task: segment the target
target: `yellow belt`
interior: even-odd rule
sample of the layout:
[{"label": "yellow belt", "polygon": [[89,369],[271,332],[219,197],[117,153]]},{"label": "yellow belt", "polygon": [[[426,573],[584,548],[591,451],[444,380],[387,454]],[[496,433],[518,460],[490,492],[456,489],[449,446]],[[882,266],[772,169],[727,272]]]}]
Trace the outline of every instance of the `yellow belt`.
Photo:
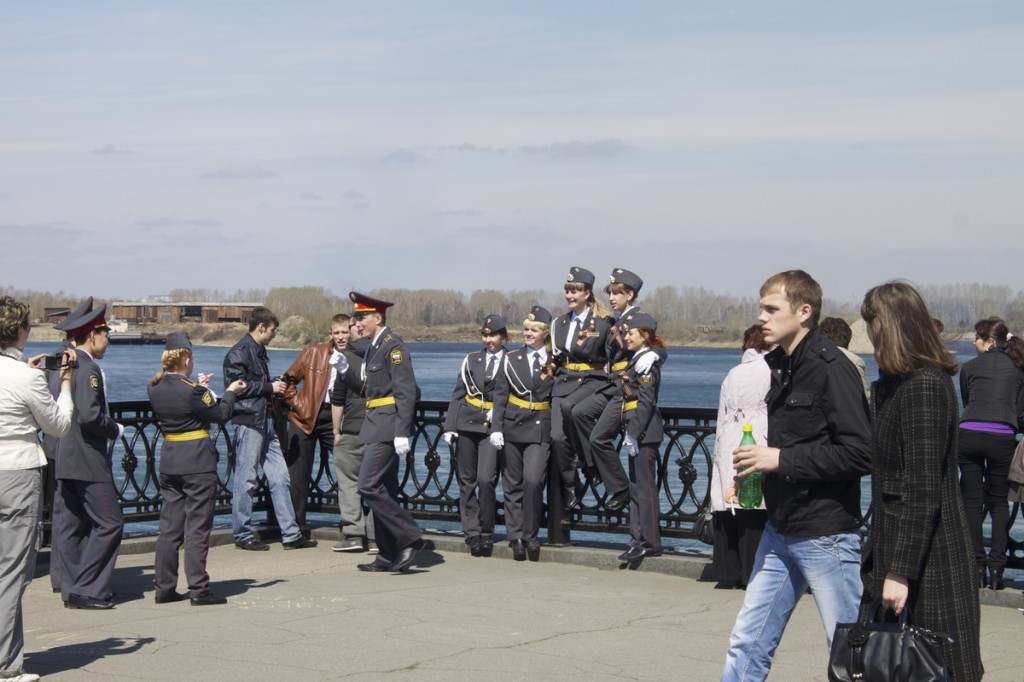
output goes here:
[{"label": "yellow belt", "polygon": [[550,401],[538,402],[537,403],[523,400],[515,396],[509,396],[509,402],[514,405],[533,411],[540,411],[550,409],[551,405]]},{"label": "yellow belt", "polygon": [[391,395],[386,397],[370,399],[366,400],[366,408],[371,409],[388,405],[394,405],[396,402],[395,396]]},{"label": "yellow belt", "polygon": [[569,370],[582,372],[583,371],[594,371],[603,370],[605,365],[604,364],[586,363],[567,363],[563,366]]},{"label": "yellow belt", "polygon": [[611,371],[618,372],[626,369],[629,363],[628,359],[615,363],[611,367]]},{"label": "yellow belt", "polygon": [[209,438],[209,431],[204,429],[178,433],[165,433],[164,436],[165,441],[172,442],[181,442],[197,440],[204,438]]},{"label": "yellow belt", "polygon": [[483,409],[492,409],[494,403],[489,401],[484,401],[467,395],[465,398],[466,402],[473,406]]},{"label": "yellow belt", "polygon": [[638,400],[625,401],[623,405],[622,411],[625,412],[637,409],[638,405]]}]

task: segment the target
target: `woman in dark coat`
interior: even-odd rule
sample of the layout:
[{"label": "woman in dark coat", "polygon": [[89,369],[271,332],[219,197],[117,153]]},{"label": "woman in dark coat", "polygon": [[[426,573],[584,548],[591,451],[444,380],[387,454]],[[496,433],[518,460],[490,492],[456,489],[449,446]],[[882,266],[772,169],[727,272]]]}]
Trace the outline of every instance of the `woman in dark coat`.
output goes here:
[{"label": "woman in dark coat", "polygon": [[554,368],[551,362],[550,329],[552,319],[550,311],[534,305],[523,324],[524,347],[506,353],[498,372],[493,397],[493,417],[489,442],[500,451],[506,530],[515,561],[539,560],[540,547],[538,533],[543,513],[543,496],[549,464],[551,441],[551,396]]},{"label": "woman in dark coat", "polygon": [[948,634],[955,642],[942,645],[951,681],[981,680],[979,600],[965,511],[958,487],[957,464],[958,405],[951,377],[957,370],[952,355],[944,348],[923,300],[912,286],[898,281],[874,287],[866,294],[861,310],[882,376],[872,387],[873,435],[872,497],[874,510],[870,541],[866,547],[862,567],[865,609],[875,597],[898,615],[908,607],[910,624]]},{"label": "woman in dark coat", "polygon": [[480,330],[484,349],[469,353],[463,361],[446,417],[444,428],[444,439],[450,446],[454,445],[460,494],[460,515],[466,540],[473,556],[491,556],[493,549],[499,452],[489,441],[494,389],[505,352],[504,343],[509,340],[505,320],[501,315],[491,314],[485,319]]},{"label": "woman in dark coat", "polygon": [[[228,386],[223,400],[217,400],[207,386],[209,376],[201,377],[201,384],[188,381],[194,367],[191,343],[185,333],[168,334],[162,358],[162,368],[153,378],[148,387],[150,401],[164,437],[159,464],[159,480],[162,502],[154,565],[155,603],[162,604],[189,599],[194,606],[225,604],[227,599],[210,591],[206,568],[210,533],[213,523],[217,476],[217,453],[209,434],[211,424],[224,424],[231,416],[237,393],[245,388],[245,380],[238,379]],[[179,550],[184,543],[185,569],[190,595],[177,593]]]}]

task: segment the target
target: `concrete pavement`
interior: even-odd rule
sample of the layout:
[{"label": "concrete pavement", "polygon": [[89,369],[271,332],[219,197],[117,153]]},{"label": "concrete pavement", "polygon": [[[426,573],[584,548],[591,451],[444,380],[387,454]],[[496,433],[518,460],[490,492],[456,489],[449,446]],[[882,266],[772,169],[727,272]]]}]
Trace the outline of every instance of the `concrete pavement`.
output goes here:
[{"label": "concrete pavement", "polygon": [[[336,530],[318,529],[319,548],[285,552],[277,542],[266,552],[243,552],[225,543],[211,549],[209,567],[215,590],[230,599],[226,606],[193,607],[187,602],[155,605],[152,587],[153,539],[127,540],[115,574],[118,608],[105,612],[69,610],[51,593],[44,560],[25,597],[26,671],[42,674],[45,680],[215,680],[219,681],[383,679],[438,680],[717,680],[743,592],[715,589],[713,582],[700,580],[709,562],[705,555],[686,553],[650,560],[639,570],[620,570],[615,557],[621,548],[543,548],[541,562],[514,562],[504,542],[491,558],[471,558],[459,536],[429,535],[429,546],[406,574],[363,573],[354,568],[369,556],[331,552]],[[1024,681],[1024,620],[1015,606],[1024,606],[1017,588],[999,594],[1004,606],[985,604],[982,609],[982,642],[987,681]],[[825,680],[826,653],[821,625],[812,598],[802,600],[778,651],[771,680]],[[217,542],[230,543],[230,536],[218,531]]]}]

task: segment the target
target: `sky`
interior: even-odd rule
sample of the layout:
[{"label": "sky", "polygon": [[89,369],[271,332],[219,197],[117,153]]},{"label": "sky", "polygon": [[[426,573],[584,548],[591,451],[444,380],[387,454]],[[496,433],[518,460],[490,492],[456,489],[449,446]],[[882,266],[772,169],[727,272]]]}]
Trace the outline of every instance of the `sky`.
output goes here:
[{"label": "sky", "polygon": [[175,288],[234,290],[313,285],[344,295],[351,288],[560,289],[570,265],[592,269],[601,284],[616,266],[633,270],[652,288],[668,285],[752,296],[773,272],[801,267],[817,278],[830,298],[858,301],[869,287],[897,276],[921,284],[979,282],[1020,288],[1024,260],[1024,2],[916,2],[477,1],[213,0],[0,1],[0,285],[128,300],[163,294]]}]

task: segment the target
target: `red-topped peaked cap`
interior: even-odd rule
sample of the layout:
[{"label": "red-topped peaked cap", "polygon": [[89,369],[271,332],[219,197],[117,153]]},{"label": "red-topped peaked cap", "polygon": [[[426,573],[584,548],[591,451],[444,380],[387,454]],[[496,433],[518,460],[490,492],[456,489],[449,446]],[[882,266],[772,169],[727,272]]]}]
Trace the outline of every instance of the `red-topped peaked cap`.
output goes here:
[{"label": "red-topped peaked cap", "polygon": [[393,303],[374,298],[358,292],[352,291],[348,294],[354,305],[353,316],[359,316],[371,313],[378,313],[382,315],[386,315],[386,310],[394,305]]},{"label": "red-topped peaked cap", "polygon": [[107,324],[105,319],[106,303],[92,311],[81,316],[74,323],[74,327],[65,331],[73,337],[83,336],[95,329],[102,328],[106,328]]}]

